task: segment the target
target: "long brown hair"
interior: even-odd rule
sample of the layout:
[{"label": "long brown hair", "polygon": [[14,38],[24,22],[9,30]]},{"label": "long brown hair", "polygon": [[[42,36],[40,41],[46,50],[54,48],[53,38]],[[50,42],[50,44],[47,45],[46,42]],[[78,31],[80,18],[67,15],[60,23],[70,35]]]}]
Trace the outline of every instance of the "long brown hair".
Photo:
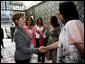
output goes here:
[{"label": "long brown hair", "polygon": [[40,16],[37,20],[37,27],[39,24],[38,22],[40,18],[41,21],[41,25],[43,26],[43,22],[41,17]]}]

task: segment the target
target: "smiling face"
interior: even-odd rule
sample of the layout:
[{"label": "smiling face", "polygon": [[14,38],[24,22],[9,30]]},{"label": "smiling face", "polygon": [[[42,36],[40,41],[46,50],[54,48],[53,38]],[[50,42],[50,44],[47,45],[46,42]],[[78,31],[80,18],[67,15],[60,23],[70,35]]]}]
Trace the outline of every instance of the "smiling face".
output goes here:
[{"label": "smiling face", "polygon": [[21,26],[21,27],[27,24],[24,22],[26,21],[25,14],[21,12],[16,12],[12,15],[12,19],[16,26]]},{"label": "smiling face", "polygon": [[39,26],[43,26],[43,22],[41,17],[40,16],[37,20],[37,25]]},{"label": "smiling face", "polygon": [[41,19],[39,19],[38,22],[39,25],[41,25]]},{"label": "smiling face", "polygon": [[33,24],[32,23],[32,22],[31,18],[28,18],[27,23],[29,25]]},{"label": "smiling face", "polygon": [[57,11],[57,15],[59,20],[63,20],[64,19],[61,13],[59,12],[61,11]]},{"label": "smiling face", "polygon": [[21,17],[20,16],[19,20],[17,20],[19,26],[23,26],[22,27],[26,25],[26,20],[25,16]]}]

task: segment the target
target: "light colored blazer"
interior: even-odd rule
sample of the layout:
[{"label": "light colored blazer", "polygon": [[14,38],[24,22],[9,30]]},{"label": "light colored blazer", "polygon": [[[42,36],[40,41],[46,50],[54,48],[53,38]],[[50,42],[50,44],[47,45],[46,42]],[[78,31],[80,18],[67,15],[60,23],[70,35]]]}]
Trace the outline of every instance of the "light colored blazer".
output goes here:
[{"label": "light colored blazer", "polygon": [[16,26],[15,29],[14,36],[15,46],[16,50],[15,48],[15,53],[14,58],[17,60],[25,60],[30,58],[31,54],[36,53],[34,54],[38,54],[39,51],[38,48],[30,48],[31,39],[28,35],[24,29],[18,26]]}]

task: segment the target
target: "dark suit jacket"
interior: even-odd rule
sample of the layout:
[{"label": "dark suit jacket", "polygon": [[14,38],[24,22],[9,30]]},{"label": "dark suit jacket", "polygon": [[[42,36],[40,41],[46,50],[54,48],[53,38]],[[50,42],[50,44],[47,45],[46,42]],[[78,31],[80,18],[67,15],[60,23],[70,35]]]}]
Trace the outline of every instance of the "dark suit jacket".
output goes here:
[{"label": "dark suit jacket", "polygon": [[16,60],[25,60],[30,58],[31,54],[36,53],[34,54],[38,54],[39,51],[38,48],[30,48],[31,39],[26,32],[25,29],[22,28],[18,26],[15,27],[14,38],[16,50],[15,51],[15,56],[14,56]]}]

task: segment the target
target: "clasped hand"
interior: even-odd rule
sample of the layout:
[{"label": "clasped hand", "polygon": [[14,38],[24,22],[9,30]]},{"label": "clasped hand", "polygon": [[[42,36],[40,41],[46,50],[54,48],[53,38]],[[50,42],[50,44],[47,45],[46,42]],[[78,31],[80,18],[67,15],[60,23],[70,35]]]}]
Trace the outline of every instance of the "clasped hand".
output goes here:
[{"label": "clasped hand", "polygon": [[39,48],[39,52],[44,53],[47,51],[47,48],[43,46],[42,46],[40,47]]}]

